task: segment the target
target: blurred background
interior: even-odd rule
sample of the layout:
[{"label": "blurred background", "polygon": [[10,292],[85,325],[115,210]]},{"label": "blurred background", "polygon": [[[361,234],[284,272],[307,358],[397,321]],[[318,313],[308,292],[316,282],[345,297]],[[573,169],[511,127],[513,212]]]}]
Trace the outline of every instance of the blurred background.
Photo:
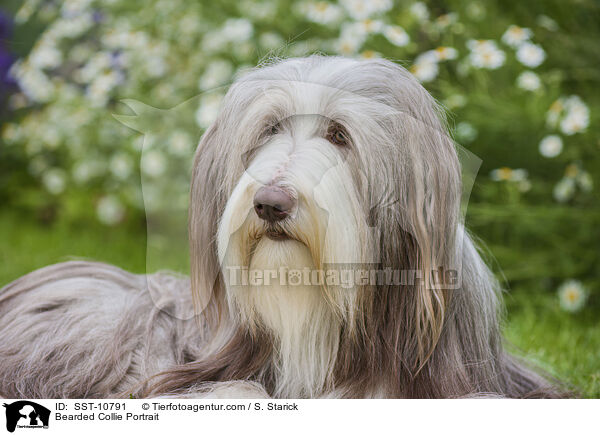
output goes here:
[{"label": "blurred background", "polygon": [[[2,0],[0,12],[0,286],[36,268],[75,257],[111,262],[133,272],[146,272],[146,208],[185,210],[187,169],[199,137],[215,115],[226,86],[239,74],[270,56],[298,56],[317,53],[362,57],[385,57],[406,66],[447,109],[453,138],[483,161],[472,192],[466,218],[468,227],[482,240],[492,266],[506,287],[506,335],[514,352],[527,355],[589,397],[600,397],[600,127],[600,4],[594,0],[466,1],[342,0],[292,2],[287,0],[237,1],[146,0],[143,7],[125,0]],[[186,247],[177,255],[163,256],[161,266],[185,269]],[[161,191],[164,178],[182,194]]]}]

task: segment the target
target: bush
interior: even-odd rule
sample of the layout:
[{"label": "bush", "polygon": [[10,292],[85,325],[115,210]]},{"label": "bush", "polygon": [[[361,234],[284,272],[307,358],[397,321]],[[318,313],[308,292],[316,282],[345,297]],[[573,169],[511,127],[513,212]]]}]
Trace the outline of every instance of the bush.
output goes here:
[{"label": "bush", "polygon": [[[170,168],[188,164],[197,140],[214,115],[225,85],[250,67],[271,56],[299,56],[316,52],[364,57],[384,56],[405,65],[451,113],[453,138],[484,160],[468,208],[467,223],[490,247],[511,283],[553,291],[564,281],[575,279],[586,295],[599,294],[600,222],[597,187],[600,166],[597,122],[600,97],[597,90],[600,73],[595,63],[600,57],[599,7],[596,2],[582,0],[573,4],[559,1],[394,2],[390,0],[356,0],[291,2],[286,0],[199,2],[176,0],[147,0],[141,10],[136,3],[119,0],[26,0],[14,16],[18,28],[44,28],[28,55],[17,61],[10,70],[19,87],[7,100],[10,113],[3,124],[0,166],[0,198],[9,206],[48,221],[97,219],[109,226],[143,221],[144,207],[139,188],[140,175],[147,181],[143,194],[159,207],[161,199],[185,208],[186,171],[169,172]],[[182,195],[166,194],[160,189],[166,176]]]}]

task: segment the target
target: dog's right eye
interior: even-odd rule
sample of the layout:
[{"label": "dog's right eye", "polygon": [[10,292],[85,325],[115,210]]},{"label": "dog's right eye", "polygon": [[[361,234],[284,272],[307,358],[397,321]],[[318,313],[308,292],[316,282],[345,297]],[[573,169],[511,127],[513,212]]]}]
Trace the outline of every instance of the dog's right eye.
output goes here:
[{"label": "dog's right eye", "polygon": [[266,134],[271,135],[275,135],[281,132],[281,127],[280,123],[277,123],[272,125],[266,129]]}]

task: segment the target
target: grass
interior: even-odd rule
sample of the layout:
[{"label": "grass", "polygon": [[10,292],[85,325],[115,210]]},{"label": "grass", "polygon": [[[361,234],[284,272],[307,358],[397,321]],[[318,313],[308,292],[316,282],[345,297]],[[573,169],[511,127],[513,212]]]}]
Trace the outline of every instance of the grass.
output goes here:
[{"label": "grass", "polygon": [[[574,314],[566,313],[559,308],[555,293],[529,291],[523,286],[517,286],[506,295],[508,317],[504,331],[508,341],[513,344],[517,352],[533,359],[550,372],[570,384],[585,397],[600,397],[600,329],[594,307],[587,306],[582,312]],[[98,224],[79,226],[70,226],[58,223],[51,226],[43,226],[31,220],[8,213],[0,213],[0,286],[26,273],[46,265],[75,258],[87,258],[111,263],[133,272],[145,273],[145,233],[143,228],[107,228]]]}]

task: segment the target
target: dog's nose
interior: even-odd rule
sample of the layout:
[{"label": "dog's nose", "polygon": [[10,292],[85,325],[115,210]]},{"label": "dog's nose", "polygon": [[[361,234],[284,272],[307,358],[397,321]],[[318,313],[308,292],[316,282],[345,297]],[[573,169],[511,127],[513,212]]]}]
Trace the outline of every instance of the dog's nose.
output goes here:
[{"label": "dog's nose", "polygon": [[272,223],[283,219],[288,216],[294,206],[295,202],[291,195],[280,188],[273,186],[264,186],[257,191],[254,198],[254,209],[259,218]]}]

